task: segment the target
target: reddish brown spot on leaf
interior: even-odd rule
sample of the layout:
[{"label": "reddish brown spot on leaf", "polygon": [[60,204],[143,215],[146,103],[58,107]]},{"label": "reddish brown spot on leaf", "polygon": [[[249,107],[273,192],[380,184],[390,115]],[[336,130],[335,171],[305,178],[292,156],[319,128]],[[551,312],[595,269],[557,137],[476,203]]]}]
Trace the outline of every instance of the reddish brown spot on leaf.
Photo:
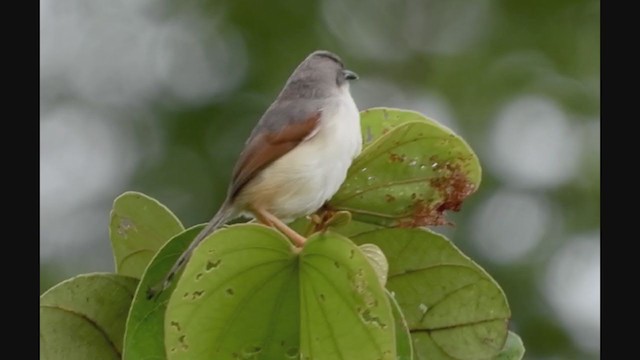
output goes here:
[{"label": "reddish brown spot on leaf", "polygon": [[438,210],[443,212],[447,210],[459,211],[465,198],[472,194],[476,189],[475,185],[468,179],[467,175],[461,168],[460,164],[445,163],[441,167],[437,169],[439,175],[430,181],[430,185],[444,198],[442,203],[438,206]]},{"label": "reddish brown spot on leaf", "polygon": [[393,195],[389,194],[386,194],[385,197],[385,201],[389,203],[395,201],[396,199]]},{"label": "reddish brown spot on leaf", "polygon": [[[465,198],[472,194],[476,189],[475,185],[469,180],[467,174],[463,171],[460,163],[444,162],[446,163],[438,163],[435,169],[437,176],[432,179],[429,184],[439,195],[438,201],[426,203],[424,199],[419,199],[412,194],[412,213],[410,217],[399,220],[398,227],[415,227],[426,226],[453,225],[445,217],[445,211],[459,211]],[[432,161],[438,161],[432,157]]]},{"label": "reddish brown spot on leaf", "polygon": [[404,228],[411,228],[425,226],[432,226],[445,225],[450,223],[445,218],[443,213],[438,211],[437,207],[429,206],[424,200],[420,199],[413,203],[413,212],[410,217],[399,220],[397,226]]},{"label": "reddish brown spot on leaf", "polygon": [[402,154],[390,153],[389,156],[389,161],[393,163],[401,163],[405,161],[406,159],[406,155]]}]

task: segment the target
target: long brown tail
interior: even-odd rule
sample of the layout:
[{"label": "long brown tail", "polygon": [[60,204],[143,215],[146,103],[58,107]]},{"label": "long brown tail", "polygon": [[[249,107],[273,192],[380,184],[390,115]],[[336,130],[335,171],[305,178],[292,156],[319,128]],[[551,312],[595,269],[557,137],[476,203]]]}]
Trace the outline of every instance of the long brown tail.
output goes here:
[{"label": "long brown tail", "polygon": [[233,216],[233,210],[225,200],[225,202],[203,230],[197,235],[190,245],[181,255],[161,282],[157,285],[148,289],[147,292],[147,299],[151,299],[156,297],[163,291],[169,287],[174,276],[180,271],[190,258],[195,249],[205,238],[216,230]]}]

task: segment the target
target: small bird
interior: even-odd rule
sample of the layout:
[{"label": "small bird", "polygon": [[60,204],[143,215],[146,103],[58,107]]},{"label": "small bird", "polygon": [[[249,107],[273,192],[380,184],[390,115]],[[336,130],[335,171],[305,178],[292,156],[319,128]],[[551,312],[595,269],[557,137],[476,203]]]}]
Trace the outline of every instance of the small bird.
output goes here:
[{"label": "small bird", "polygon": [[260,119],[248,138],[233,171],[232,178],[225,200],[218,211],[176,262],[159,286],[149,289],[147,298],[152,298],[168,287],[172,279],[190,257],[193,251],[203,239],[228,221],[242,215],[254,218],[263,224],[276,228],[288,237],[296,247],[303,247],[306,239],[286,225],[289,221],[313,213],[335,194],[344,181],[352,161],[361,152],[362,142],[358,109],[350,93],[348,81],[358,79],[357,74],[345,68],[341,59],[331,52],[320,50],[312,53],[296,68],[277,97]]}]

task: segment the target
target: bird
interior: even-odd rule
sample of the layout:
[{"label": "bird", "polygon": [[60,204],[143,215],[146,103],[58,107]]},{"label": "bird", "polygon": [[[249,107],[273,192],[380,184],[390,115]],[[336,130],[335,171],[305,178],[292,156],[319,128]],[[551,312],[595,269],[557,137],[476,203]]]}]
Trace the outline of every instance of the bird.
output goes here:
[{"label": "bird", "polygon": [[297,218],[312,214],[324,205],[338,190],[346,178],[349,167],[362,148],[362,141],[359,112],[350,92],[350,81],[360,78],[355,72],[347,69],[339,56],[327,50],[317,50],[308,55],[295,69],[276,98],[259,120],[250,134],[234,167],[226,197],[218,211],[177,260],[159,285],[148,289],[147,297],[151,299],[170,286],[172,279],[182,268],[189,259],[194,250],[205,238],[227,222],[241,216],[252,218],[263,224],[277,229],[290,239],[295,250],[302,248],[307,239],[289,227],[287,223]]}]

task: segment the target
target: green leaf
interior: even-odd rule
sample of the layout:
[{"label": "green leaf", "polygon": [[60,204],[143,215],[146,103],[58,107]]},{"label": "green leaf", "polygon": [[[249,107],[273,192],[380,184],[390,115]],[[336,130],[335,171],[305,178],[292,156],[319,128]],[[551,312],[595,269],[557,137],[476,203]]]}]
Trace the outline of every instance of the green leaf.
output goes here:
[{"label": "green leaf", "polygon": [[[201,224],[188,229],[170,239],[157,253],[148,266],[141,280],[135,295],[127,321],[124,343],[123,359],[141,360],[166,359],[164,341],[164,323],[166,307],[170,297],[174,290],[176,281],[172,283],[170,287],[161,292],[158,297],[151,300],[147,299],[147,289],[160,283],[178,258],[182,254],[205,225]],[[181,275],[177,274],[176,279]]]},{"label": "green leaf", "polygon": [[[455,358],[448,355],[426,334],[422,333],[412,334],[414,347],[415,347],[417,356],[416,359],[423,360],[429,360],[433,359],[440,360],[457,360],[461,358]],[[518,335],[510,331],[509,330],[507,340],[503,348],[498,354],[493,357],[490,357],[491,360],[520,360],[523,358],[525,351],[522,341]],[[477,357],[473,357],[470,359],[477,359]]]},{"label": "green leaf", "polygon": [[396,359],[395,329],[391,306],[383,288],[365,255],[348,239],[336,234],[327,233],[309,238],[300,256],[301,322],[301,352],[303,359]]},{"label": "green leaf", "polygon": [[412,338],[406,321],[399,305],[394,298],[392,294],[387,291],[388,297],[391,303],[395,323],[396,335],[397,360],[414,360]]},{"label": "green leaf", "polygon": [[[330,225],[329,229],[334,232],[349,238],[365,232],[385,228],[381,226],[359,221],[351,220],[347,224],[341,223],[338,226]],[[305,217],[300,218],[289,224],[289,227],[301,234],[307,236],[311,235],[310,229],[312,229],[312,224],[310,220]]]},{"label": "green leaf", "polygon": [[[291,325],[299,322],[299,308],[297,287],[287,285],[297,283],[297,265],[289,242],[278,233],[261,225],[233,225],[211,235],[197,248],[185,269],[169,302],[165,319],[165,346],[168,359],[232,358],[236,355],[248,356],[256,351],[263,356],[280,353],[270,358],[283,358],[283,353],[298,351],[298,328]],[[274,340],[272,346],[263,345],[263,337],[270,337]]]},{"label": "green leaf", "polygon": [[524,357],[525,349],[522,341],[520,337],[516,334],[510,331],[509,331],[507,339],[505,345],[498,355],[493,358],[493,360],[520,360]]},{"label": "green leaf", "polygon": [[281,233],[256,223],[230,226],[211,235],[195,251],[170,299],[165,320],[165,345],[169,359],[315,359],[395,359],[395,334],[391,306],[371,266],[358,247],[345,238],[336,234],[328,233],[311,236],[300,254]]},{"label": "green leaf", "polygon": [[401,308],[411,332],[414,343],[414,352],[418,359],[484,359],[495,356],[503,348],[507,335],[507,324],[511,314],[504,294],[498,285],[486,272],[464,255],[449,241],[444,237],[424,229],[400,229],[396,228],[367,232],[353,238],[356,244],[371,243],[381,248],[389,262],[389,271],[387,289],[392,292]]},{"label": "green leaf", "polygon": [[[481,170],[478,158],[465,141],[450,130],[416,112],[394,109],[374,108],[361,113],[362,132],[370,133],[372,141],[354,161],[349,170],[347,178],[339,190],[329,202],[331,210],[345,210],[351,212],[354,220],[390,227],[412,227],[447,224],[444,211],[458,211],[464,199],[475,191],[480,184]],[[365,135],[365,143],[369,136]]]},{"label": "green leaf", "polygon": [[[376,107],[364,110],[360,112],[361,120],[361,127],[363,143],[364,148],[370,145],[376,140],[387,133],[394,128],[407,123],[425,119],[425,116],[415,111],[392,108]],[[428,120],[448,131],[446,127],[432,120]]]},{"label": "green leaf", "polygon": [[159,248],[165,244],[170,238],[184,230],[183,226],[172,212],[156,200],[141,193],[135,192],[125,192],[114,201],[111,217],[109,230],[117,273],[137,278],[141,277],[146,267]]},{"label": "green leaf", "polygon": [[338,228],[331,228],[331,230],[336,232],[346,237],[352,238],[353,237],[367,232],[384,228],[384,227],[377,225],[372,224],[359,221],[352,220],[348,225],[342,226]]},{"label": "green leaf", "polygon": [[40,359],[55,360],[59,359],[76,360],[120,359],[125,323],[129,307],[139,280],[114,274],[96,273],[76,276],[51,288],[40,297]]}]

